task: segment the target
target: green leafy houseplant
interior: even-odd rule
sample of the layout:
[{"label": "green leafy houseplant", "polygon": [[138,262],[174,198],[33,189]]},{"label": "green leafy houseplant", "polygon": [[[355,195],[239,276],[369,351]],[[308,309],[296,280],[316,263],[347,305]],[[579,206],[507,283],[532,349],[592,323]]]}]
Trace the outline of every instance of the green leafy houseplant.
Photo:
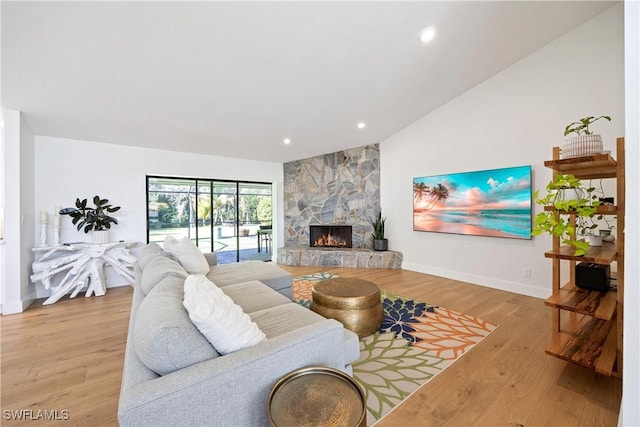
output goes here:
[{"label": "green leafy houseplant", "polygon": [[571,123],[566,126],[564,132],[566,139],[561,151],[561,155],[563,159],[589,156],[602,153],[604,148],[602,136],[591,131],[590,126],[597,121],[603,119],[611,121],[609,116],[588,116]]},{"label": "green leafy houseplant", "polygon": [[[604,210],[615,210],[615,206],[613,204],[613,197],[607,197],[607,193],[606,195],[603,188],[603,180],[600,178],[596,187],[594,184],[595,190],[593,194],[597,196],[601,206],[605,208]],[[606,235],[610,234],[616,226],[614,223],[617,222],[617,216],[609,216],[600,214],[594,219],[600,222],[598,224],[598,229],[602,231],[607,231]]]},{"label": "green leafy houseplant", "polygon": [[94,207],[87,207],[87,199],[80,200],[79,198],[76,199],[75,208],[65,208],[58,212],[62,215],[69,215],[72,219],[72,223],[76,226],[78,231],[84,229],[85,234],[93,230],[99,231],[111,229],[111,224],[118,224],[117,220],[113,217],[108,215],[119,210],[120,206],[112,206],[107,199],[102,199],[96,195],[93,199]]},{"label": "green leafy houseplant", "polygon": [[596,117],[592,116],[585,117],[579,120],[580,121],[573,122],[566,126],[564,133],[564,136],[568,136],[569,134],[574,133],[579,136],[584,134],[585,135],[590,135],[593,133],[589,128],[590,125],[597,121],[601,119],[606,119],[607,121],[611,121],[611,116],[603,116]]},{"label": "green leafy houseplant", "polygon": [[370,221],[372,225],[374,230],[372,234],[373,238],[376,240],[380,240],[384,239],[385,231],[385,224],[386,218],[382,217],[381,211],[376,220],[370,219]]},{"label": "green leafy houseplant", "polygon": [[388,245],[388,241],[385,237],[385,224],[386,218],[382,217],[382,213],[380,212],[375,220],[370,218],[370,221],[373,227],[373,231],[372,236],[374,240],[374,249],[383,251],[387,249]]},{"label": "green leafy houseplant", "polygon": [[[544,197],[540,197],[539,190],[535,191],[534,196],[536,204],[546,207],[551,206],[558,211],[576,214],[576,225],[574,229],[569,219],[561,215],[556,218],[555,211],[546,209],[535,216],[532,231],[533,236],[545,233],[560,237],[563,243],[574,247],[576,256],[583,256],[589,247],[589,243],[575,238],[576,230],[578,235],[585,236],[593,234],[598,225],[592,220],[600,203],[593,187],[583,188],[581,181],[570,174],[564,175],[558,173],[546,187],[547,192]],[[576,192],[573,197],[566,197],[568,191]]]}]

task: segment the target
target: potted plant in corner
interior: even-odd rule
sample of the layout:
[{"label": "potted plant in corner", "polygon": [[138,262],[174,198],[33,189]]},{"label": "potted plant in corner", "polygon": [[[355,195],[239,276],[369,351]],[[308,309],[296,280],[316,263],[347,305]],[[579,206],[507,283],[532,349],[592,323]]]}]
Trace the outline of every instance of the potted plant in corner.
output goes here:
[{"label": "potted plant in corner", "polygon": [[603,149],[602,137],[598,134],[593,134],[589,127],[595,122],[601,119],[611,121],[611,117],[607,116],[601,116],[597,117],[591,116],[582,118],[578,121],[571,123],[565,127],[564,136],[568,136],[573,133],[577,135],[566,139],[562,149],[562,159],[586,156],[602,153]]},{"label": "potted plant in corner", "polygon": [[[585,188],[581,186],[581,181],[570,174],[557,174],[546,186],[547,194],[543,197],[539,197],[539,189],[534,194],[535,203],[547,208],[535,216],[532,231],[533,236],[545,233],[560,237],[562,243],[570,245],[575,248],[574,256],[581,256],[585,254],[590,245],[589,241],[576,239],[576,234],[586,237],[593,234],[598,225],[592,220],[600,203],[593,187]],[[568,217],[560,215],[556,218],[555,211],[574,214],[576,218],[576,227],[572,225]]]},{"label": "potted plant in corner", "polygon": [[384,251],[388,250],[388,239],[384,238],[385,232],[385,224],[386,218],[383,217],[380,211],[376,220],[370,219],[370,221],[373,227],[373,231],[372,235],[374,243],[374,250],[379,251]]},{"label": "potted plant in corner", "polygon": [[112,223],[117,225],[118,221],[114,217],[107,215],[119,210],[120,206],[112,206],[107,199],[102,199],[96,195],[93,199],[94,207],[87,207],[87,199],[82,200],[76,199],[75,208],[65,208],[58,212],[62,215],[69,215],[72,219],[72,223],[76,226],[78,231],[83,230],[86,234],[93,230],[93,243],[102,244],[110,242],[109,233]]}]

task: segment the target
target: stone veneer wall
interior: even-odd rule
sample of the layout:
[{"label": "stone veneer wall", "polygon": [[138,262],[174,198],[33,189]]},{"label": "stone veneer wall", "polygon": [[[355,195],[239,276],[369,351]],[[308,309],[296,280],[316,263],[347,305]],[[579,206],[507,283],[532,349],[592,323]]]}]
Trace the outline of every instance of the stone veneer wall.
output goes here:
[{"label": "stone veneer wall", "polygon": [[369,219],[377,216],[380,209],[380,168],[379,145],[375,144],[342,151],[284,164],[284,239],[285,247],[309,247],[309,225],[321,225],[330,224],[353,225],[353,248],[372,248],[371,234],[373,230]]}]

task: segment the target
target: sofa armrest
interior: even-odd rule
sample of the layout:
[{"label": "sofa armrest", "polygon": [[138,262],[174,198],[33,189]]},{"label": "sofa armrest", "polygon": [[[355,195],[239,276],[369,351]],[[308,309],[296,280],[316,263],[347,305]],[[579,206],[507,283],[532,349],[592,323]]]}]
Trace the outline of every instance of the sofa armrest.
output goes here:
[{"label": "sofa armrest", "polygon": [[217,265],[217,254],[214,252],[210,252],[208,253],[204,253],[204,256],[209,266],[212,266]]},{"label": "sofa armrest", "polygon": [[170,426],[216,424],[247,426],[268,426],[267,401],[271,389],[278,379],[292,371],[306,366],[321,365],[343,370],[351,360],[344,361],[344,341],[343,326],[335,320],[326,319],[317,323],[300,328],[243,350],[194,365],[168,375],[142,383],[122,391],[118,416],[121,426],[150,425],[158,426],[165,425]]}]

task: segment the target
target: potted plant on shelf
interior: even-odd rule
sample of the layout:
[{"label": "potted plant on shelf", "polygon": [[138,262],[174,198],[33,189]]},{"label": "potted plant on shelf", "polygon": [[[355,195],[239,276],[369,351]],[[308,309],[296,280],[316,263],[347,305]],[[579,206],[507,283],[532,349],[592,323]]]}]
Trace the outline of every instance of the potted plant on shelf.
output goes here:
[{"label": "potted plant on shelf", "polygon": [[578,121],[571,123],[565,127],[564,136],[568,136],[572,133],[576,135],[565,140],[565,144],[562,148],[562,158],[571,158],[603,153],[603,144],[601,135],[597,134],[593,134],[589,127],[595,122],[601,119],[611,121],[611,116],[589,116],[583,118]]},{"label": "potted plant on shelf", "polygon": [[[575,248],[574,256],[583,256],[591,244],[586,240],[586,236],[593,235],[598,225],[592,220],[600,203],[593,187],[583,188],[581,181],[570,174],[556,174],[546,187],[547,192],[544,197],[540,197],[539,190],[535,191],[534,196],[536,204],[546,207],[550,207],[554,209],[546,209],[535,216],[532,231],[533,236],[545,233],[560,237],[562,243],[570,245]],[[555,211],[570,213],[576,215],[576,227],[572,225],[570,219],[561,215],[556,218]],[[576,240],[576,234],[584,236],[585,240]]]},{"label": "potted plant on shelf", "polygon": [[591,197],[597,197],[599,203],[598,208],[599,214],[586,218],[582,222],[583,230],[577,229],[578,233],[584,236],[591,246],[601,246],[603,242],[611,242],[615,241],[615,235],[612,234],[612,231],[615,227],[615,222],[617,218],[615,215],[608,214],[605,212],[615,212],[616,208],[614,204],[614,197],[609,197],[604,191],[602,178],[594,184],[592,179],[589,184],[589,189],[592,190]]},{"label": "potted plant on shelf", "polygon": [[[615,226],[614,222],[617,218],[614,216],[608,220],[607,215],[599,214],[581,218],[580,220],[576,225],[576,230],[578,235],[584,236],[586,241],[592,246],[602,246],[603,242],[611,242],[615,241],[615,236],[611,233]],[[601,201],[599,206],[602,206]]]},{"label": "potted plant on shelf", "polygon": [[383,217],[380,211],[376,220],[370,219],[370,221],[373,227],[373,231],[372,235],[374,243],[374,249],[378,251],[386,251],[388,248],[388,239],[385,238],[385,224],[386,218]]},{"label": "potted plant on shelf", "polygon": [[103,244],[109,242],[109,232],[112,223],[117,224],[117,219],[107,214],[120,210],[120,206],[112,206],[107,199],[101,199],[97,194],[93,199],[94,207],[87,207],[87,199],[80,200],[79,198],[76,199],[75,208],[65,208],[60,210],[60,215],[69,215],[72,219],[72,223],[76,226],[78,231],[83,230],[86,234],[93,230],[93,243]]}]

